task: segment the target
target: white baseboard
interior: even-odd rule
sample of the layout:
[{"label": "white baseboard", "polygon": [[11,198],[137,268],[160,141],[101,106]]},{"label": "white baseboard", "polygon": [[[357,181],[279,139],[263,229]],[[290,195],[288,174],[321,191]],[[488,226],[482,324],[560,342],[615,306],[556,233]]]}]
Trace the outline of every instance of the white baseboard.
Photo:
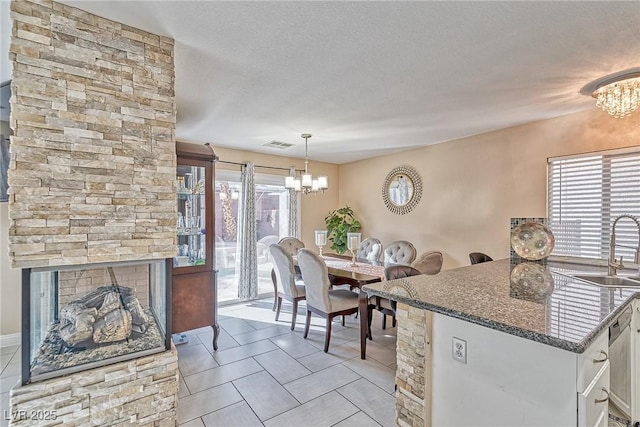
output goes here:
[{"label": "white baseboard", "polygon": [[3,335],[0,335],[0,348],[18,345],[22,344],[21,343],[21,333],[20,332],[16,333]]}]

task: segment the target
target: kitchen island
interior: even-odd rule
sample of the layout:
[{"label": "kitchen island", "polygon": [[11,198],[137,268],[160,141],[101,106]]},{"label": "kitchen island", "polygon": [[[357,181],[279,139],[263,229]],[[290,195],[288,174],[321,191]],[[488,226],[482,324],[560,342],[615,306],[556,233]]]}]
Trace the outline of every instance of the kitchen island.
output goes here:
[{"label": "kitchen island", "polygon": [[[622,312],[633,306],[635,311],[631,344],[635,349],[638,345],[637,331],[640,327],[637,294],[631,289],[600,287],[572,278],[571,274],[591,270],[587,267],[570,264],[529,264],[519,267],[513,281],[511,277],[515,264],[507,259],[444,271],[434,276],[424,275],[367,285],[363,289],[369,294],[398,300],[397,425],[514,426],[566,426],[607,425],[609,383],[608,328]],[[629,369],[630,378],[635,378],[638,362],[635,357]],[[637,384],[633,384],[632,401],[638,401]]]}]

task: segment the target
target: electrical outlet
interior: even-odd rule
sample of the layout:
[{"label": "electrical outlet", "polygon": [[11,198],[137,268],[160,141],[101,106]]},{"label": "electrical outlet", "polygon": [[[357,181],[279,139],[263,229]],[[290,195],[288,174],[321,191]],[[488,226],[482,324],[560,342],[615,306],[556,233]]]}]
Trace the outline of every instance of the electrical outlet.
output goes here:
[{"label": "electrical outlet", "polygon": [[453,336],[452,355],[453,359],[465,364],[467,363],[467,350],[466,341]]}]

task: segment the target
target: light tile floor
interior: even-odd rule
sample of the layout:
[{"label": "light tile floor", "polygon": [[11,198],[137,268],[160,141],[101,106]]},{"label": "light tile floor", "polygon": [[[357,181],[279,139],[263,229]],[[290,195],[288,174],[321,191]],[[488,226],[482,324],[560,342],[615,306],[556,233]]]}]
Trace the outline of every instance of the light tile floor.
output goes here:
[{"label": "light tile floor", "polygon": [[[295,331],[290,330],[291,303],[283,303],[279,322],[275,322],[275,313],[271,311],[273,298],[222,307],[218,311],[221,330],[218,351],[213,352],[212,344],[213,332],[209,327],[186,332],[189,342],[178,346],[180,378],[179,389],[178,422],[182,426],[196,427],[210,426],[241,427],[260,426],[393,426],[395,414],[395,328],[380,329],[381,320],[378,312],[373,314],[373,341],[368,341],[366,361],[359,358],[359,319],[349,316],[344,327],[338,322],[334,323],[329,353],[324,353],[324,320],[314,316],[308,339],[303,339],[305,312],[304,303],[300,307]],[[19,346],[0,348],[0,411],[8,410],[8,391],[19,380],[20,368]],[[9,425],[3,415],[0,426]]]}]

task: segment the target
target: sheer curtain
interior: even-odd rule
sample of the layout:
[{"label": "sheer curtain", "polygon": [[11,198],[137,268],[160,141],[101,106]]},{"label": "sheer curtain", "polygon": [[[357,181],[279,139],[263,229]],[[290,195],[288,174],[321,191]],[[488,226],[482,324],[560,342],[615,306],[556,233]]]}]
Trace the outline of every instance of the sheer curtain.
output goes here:
[{"label": "sheer curtain", "polygon": [[[299,238],[298,210],[298,202],[299,192],[295,191],[294,189],[290,189],[289,192],[288,220],[288,236]],[[290,167],[290,175],[295,177],[296,171],[295,167]]]},{"label": "sheer curtain", "polygon": [[236,260],[238,275],[238,298],[242,301],[258,298],[257,252],[257,237],[255,203],[255,183],[254,172],[255,168],[253,163],[249,162],[242,166],[241,183],[242,181],[241,191],[238,208],[238,239]]}]

